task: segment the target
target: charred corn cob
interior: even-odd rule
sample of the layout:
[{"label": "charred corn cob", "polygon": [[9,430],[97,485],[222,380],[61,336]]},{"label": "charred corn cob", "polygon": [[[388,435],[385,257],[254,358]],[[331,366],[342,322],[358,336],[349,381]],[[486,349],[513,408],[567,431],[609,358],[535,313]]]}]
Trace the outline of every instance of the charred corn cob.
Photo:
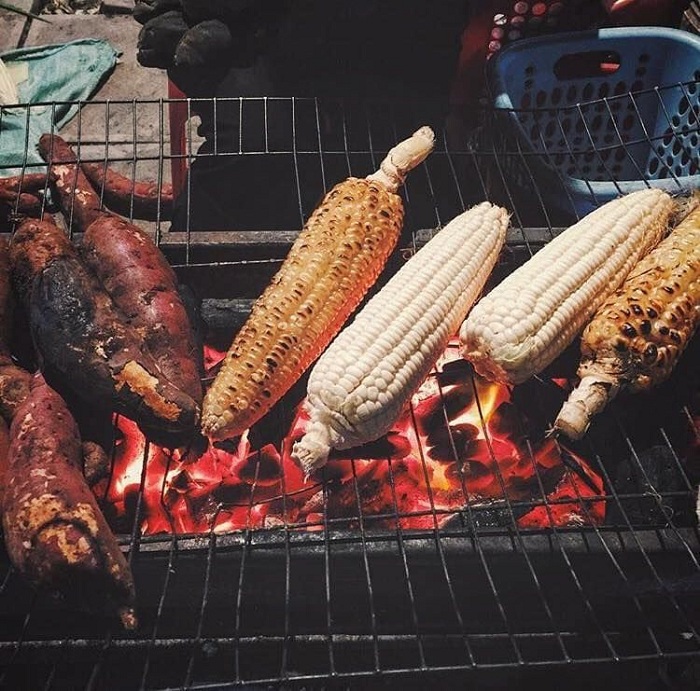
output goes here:
[{"label": "charred corn cob", "polygon": [[389,152],[378,171],[364,179],[350,178],[334,187],[309,218],[276,276],[254,305],[249,318],[233,341],[220,371],[204,397],[202,431],[213,440],[234,437],[259,420],[292,386],[329,343],[378,277],[399,237],[403,221],[403,203],[397,192],[407,173],[427,157],[433,147],[434,135],[430,127],[424,127]]},{"label": "charred corn cob", "polygon": [[627,280],[602,306],[582,333],[581,360],[578,372],[580,382],[560,411],[553,427],[576,440],[585,434],[593,417],[622,390],[636,392],[648,390],[668,378],[680,356],[700,323],[700,209],[696,208],[676,228],[673,232],[635,266]]},{"label": "charred corn cob", "polygon": [[633,193],[607,203],[561,233],[478,302],[462,325],[460,331],[461,354],[486,378],[511,384],[521,383],[544,369],[570,344],[603,301],[618,287],[638,260],[659,242],[666,230],[673,205],[669,195],[659,190],[650,189]]},{"label": "charred corn cob", "polygon": [[504,241],[508,222],[508,214],[504,209],[485,202],[456,217],[411,258],[365,306],[350,325],[342,331],[314,366],[309,379],[306,407],[311,419],[304,437],[293,446],[292,455],[307,475],[315,468],[325,464],[331,448],[347,448],[374,440],[388,432],[417,388],[428,373],[480,292],[496,261]]}]

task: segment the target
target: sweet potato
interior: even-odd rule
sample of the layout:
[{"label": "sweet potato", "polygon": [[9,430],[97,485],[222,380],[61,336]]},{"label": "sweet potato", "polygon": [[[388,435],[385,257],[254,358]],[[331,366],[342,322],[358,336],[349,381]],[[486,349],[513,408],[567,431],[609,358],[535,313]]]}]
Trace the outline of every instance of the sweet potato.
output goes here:
[{"label": "sweet potato", "polygon": [[81,230],[86,229],[92,221],[107,212],[102,208],[100,197],[92,186],[88,179],[77,164],[77,159],[68,144],[59,135],[45,134],[40,137],[39,146],[40,153],[49,166],[49,174],[51,179],[55,184],[62,210],[70,227]]},{"label": "sweet potato", "polygon": [[[76,157],[68,144],[57,135],[42,135],[39,147],[45,157],[52,156],[52,173],[55,177],[65,214],[70,208],[84,233],[82,248],[83,259],[102,284],[117,306],[133,325],[143,333],[146,345],[166,378],[200,405],[202,398],[200,372],[197,365],[198,351],[191,323],[178,291],[176,276],[161,251],[141,229],[124,219],[106,212],[94,212],[99,205],[91,194],[73,194],[72,189],[83,190],[85,177],[78,167]],[[58,183],[65,178],[79,181],[76,185]]]},{"label": "sweet potato", "polygon": [[0,355],[0,414],[6,421],[10,422],[14,416],[17,409],[26,398],[28,394],[32,376],[28,371],[14,363],[8,355]]},{"label": "sweet potato", "polygon": [[33,380],[29,396],[19,409],[11,426],[6,488],[3,503],[3,527],[8,554],[13,564],[33,585],[100,613],[117,615],[126,629],[136,627],[134,582],[130,569],[81,473],[81,442],[77,425],[60,395],[48,386],[39,373]]},{"label": "sweet potato", "polygon": [[168,218],[172,215],[173,197],[172,185],[166,183],[160,188],[154,181],[135,181],[98,162],[80,162],[69,144],[58,135],[45,134],[40,138],[39,149],[42,156],[49,164],[51,179],[55,182],[61,201],[61,205],[67,218],[74,219],[78,227],[84,230],[100,213],[108,213],[101,203],[110,210],[122,215],[149,220]]},{"label": "sweet potato", "polygon": [[83,440],[82,445],[83,474],[88,485],[95,494],[99,486],[109,480],[110,476],[111,464],[110,457],[100,444],[89,440]]},{"label": "sweet potato", "polygon": [[82,239],[81,254],[86,264],[98,278],[119,309],[143,334],[146,345],[166,378],[200,405],[202,398],[200,371],[197,365],[199,351],[189,316],[179,294],[176,275],[159,249],[147,235],[132,223],[120,218],[103,216],[92,223],[87,229]]},{"label": "sweet potato", "polygon": [[5,238],[0,238],[0,353],[7,352],[9,355],[9,349],[12,338],[13,315],[14,309],[14,299],[10,275],[9,241]]},{"label": "sweet potato", "polygon": [[171,183],[163,183],[160,188],[155,181],[135,181],[100,163],[94,162],[81,162],[81,168],[97,192],[103,199],[104,204],[108,209],[124,216],[153,221],[160,219],[166,220],[171,218],[173,205],[173,189]]},{"label": "sweet potato", "polygon": [[83,265],[65,233],[49,220],[39,221],[31,219],[24,222],[13,236],[10,253],[13,279],[17,292],[27,311],[33,341],[39,356],[41,368],[50,384],[60,390],[64,387],[95,406],[108,405],[136,422],[148,437],[161,444],[172,445],[184,442],[197,427],[200,407],[194,400],[167,380],[142,342],[141,333],[127,322],[92,273]]},{"label": "sweet potato", "polygon": [[26,216],[38,217],[41,213],[42,207],[42,199],[39,195],[46,187],[49,179],[45,173],[28,173],[24,175],[0,178],[0,204],[3,208],[3,212],[6,216],[17,213]]},{"label": "sweet potato", "polygon": [[0,238],[0,413],[9,423],[17,407],[27,397],[31,378],[31,374],[13,362],[10,353],[15,302],[10,277],[9,242],[4,238]]},{"label": "sweet potato", "polygon": [[3,501],[5,489],[7,482],[7,478],[9,443],[9,429],[7,424],[4,419],[0,418],[0,514],[2,511]]},{"label": "sweet potato", "polygon": [[20,175],[0,178],[0,198],[5,194],[10,195],[24,192],[31,193],[39,192],[45,189],[48,179],[46,173],[27,173]]},{"label": "sweet potato", "polygon": [[7,219],[16,214],[21,216],[40,217],[42,209],[42,201],[39,197],[32,193],[12,193],[4,194],[0,193],[0,205],[2,206],[4,217]]}]

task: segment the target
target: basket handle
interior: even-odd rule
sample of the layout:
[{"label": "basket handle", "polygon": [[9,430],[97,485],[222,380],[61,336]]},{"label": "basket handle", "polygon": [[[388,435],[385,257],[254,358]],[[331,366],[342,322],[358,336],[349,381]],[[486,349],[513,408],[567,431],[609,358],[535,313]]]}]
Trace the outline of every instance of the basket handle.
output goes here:
[{"label": "basket handle", "polygon": [[603,50],[595,50],[565,54],[554,63],[553,70],[555,76],[562,81],[569,80],[602,77],[606,77],[618,71],[621,65],[621,56],[617,51]]}]

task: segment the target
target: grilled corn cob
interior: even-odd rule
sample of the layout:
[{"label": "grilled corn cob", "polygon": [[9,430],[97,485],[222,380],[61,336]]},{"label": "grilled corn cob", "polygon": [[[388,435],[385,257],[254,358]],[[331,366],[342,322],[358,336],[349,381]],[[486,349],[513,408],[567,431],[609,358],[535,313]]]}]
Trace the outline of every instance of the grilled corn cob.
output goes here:
[{"label": "grilled corn cob", "polygon": [[696,208],[676,228],[673,232],[635,266],[627,280],[602,306],[582,333],[581,360],[578,372],[581,381],[562,408],[553,427],[575,440],[585,434],[593,417],[622,390],[636,392],[648,390],[669,377],[677,361],[700,323],[700,209]]},{"label": "grilled corn cob", "polygon": [[434,135],[430,127],[424,127],[390,151],[377,172],[363,179],[350,178],[334,187],[309,218],[276,276],[255,304],[248,319],[232,343],[220,371],[205,396],[202,417],[202,432],[213,440],[234,437],[259,420],[292,386],[329,343],[378,277],[399,238],[403,221],[403,203],[397,191],[408,172],[427,157],[434,145]]},{"label": "grilled corn cob", "polygon": [[293,446],[292,456],[307,474],[325,463],[331,448],[347,448],[374,440],[388,432],[413,394],[430,370],[480,292],[496,261],[504,241],[508,222],[508,214],[504,209],[485,202],[456,217],[411,258],[365,306],[350,325],[342,331],[314,366],[309,379],[306,407],[311,419],[304,437]]},{"label": "grilled corn cob", "polygon": [[602,206],[557,236],[477,303],[460,328],[461,353],[486,378],[511,384],[521,383],[544,369],[570,344],[603,301],[618,287],[638,260],[660,241],[667,227],[674,204],[667,193],[654,189],[648,189],[618,198]]}]

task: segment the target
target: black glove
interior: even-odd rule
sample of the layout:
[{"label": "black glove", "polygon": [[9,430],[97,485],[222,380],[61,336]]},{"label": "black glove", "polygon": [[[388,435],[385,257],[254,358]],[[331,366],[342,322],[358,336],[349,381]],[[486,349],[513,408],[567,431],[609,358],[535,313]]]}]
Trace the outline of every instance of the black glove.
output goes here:
[{"label": "black glove", "polygon": [[231,68],[248,66],[266,49],[285,6],[285,0],[138,0],[133,11],[134,18],[143,25],[138,38],[137,60],[142,66],[166,69],[171,80],[186,94],[193,97],[213,96],[219,83]]}]

